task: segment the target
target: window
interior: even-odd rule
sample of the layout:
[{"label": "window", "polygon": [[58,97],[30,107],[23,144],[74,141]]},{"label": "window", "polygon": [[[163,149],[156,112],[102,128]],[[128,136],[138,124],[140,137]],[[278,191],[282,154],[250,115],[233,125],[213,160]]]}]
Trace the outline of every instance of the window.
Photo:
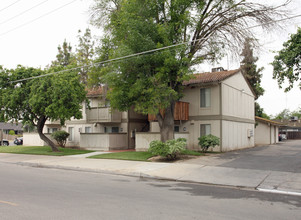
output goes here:
[{"label": "window", "polygon": [[104,130],[105,133],[119,133],[119,127],[105,127]]},{"label": "window", "polygon": [[119,127],[112,127],[112,133],[119,133]]},{"label": "window", "polygon": [[179,132],[179,126],[174,126],[174,132]]},{"label": "window", "polygon": [[73,141],[74,139],[74,127],[69,127],[68,130],[69,135],[68,139],[69,141]]},{"label": "window", "polygon": [[91,127],[85,127],[85,133],[91,133],[92,131]]},{"label": "window", "polygon": [[53,133],[59,129],[57,128],[48,128],[48,132],[49,134]]},{"label": "window", "polygon": [[210,107],[211,103],[210,100],[211,102],[211,89],[209,88],[201,88],[200,91],[200,107],[203,108]]},{"label": "window", "polygon": [[211,134],[211,125],[209,124],[201,124],[200,127],[200,135],[201,137],[207,135]]}]

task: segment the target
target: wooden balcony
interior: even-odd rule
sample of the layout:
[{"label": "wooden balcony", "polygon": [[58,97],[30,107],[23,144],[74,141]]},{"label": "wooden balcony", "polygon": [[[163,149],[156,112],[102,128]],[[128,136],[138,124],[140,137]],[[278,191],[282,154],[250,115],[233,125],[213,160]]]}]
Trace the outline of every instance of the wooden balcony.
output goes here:
[{"label": "wooden balcony", "polygon": [[[177,121],[184,120],[182,121],[189,120],[189,103],[187,102],[182,102],[178,101],[177,103],[176,101],[174,112],[174,120]],[[148,120],[151,121],[157,121],[156,116],[154,115],[150,115],[149,113],[148,118]],[[160,111],[162,115],[162,112],[164,116],[164,113],[161,109]]]},{"label": "wooden balcony", "polygon": [[86,109],[87,122],[92,123],[98,123],[96,122],[105,123],[121,123],[121,118],[122,120],[121,113],[122,112],[117,111],[107,107],[99,107],[101,108],[96,108]]}]

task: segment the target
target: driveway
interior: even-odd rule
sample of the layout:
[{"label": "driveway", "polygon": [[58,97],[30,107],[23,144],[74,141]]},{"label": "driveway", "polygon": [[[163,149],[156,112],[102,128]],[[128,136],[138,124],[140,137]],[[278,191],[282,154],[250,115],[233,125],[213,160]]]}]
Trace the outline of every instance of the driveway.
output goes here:
[{"label": "driveway", "polygon": [[275,145],[259,146],[252,148],[220,154],[214,155],[207,157],[202,157],[197,159],[193,159],[185,162],[186,163],[204,165],[221,167],[257,170],[276,171],[284,172],[301,173],[301,140],[286,140]]}]

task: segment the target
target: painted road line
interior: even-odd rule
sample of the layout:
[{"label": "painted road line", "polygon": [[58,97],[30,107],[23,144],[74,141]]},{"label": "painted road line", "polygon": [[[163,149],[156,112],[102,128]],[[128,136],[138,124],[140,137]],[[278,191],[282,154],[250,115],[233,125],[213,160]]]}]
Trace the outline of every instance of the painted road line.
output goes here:
[{"label": "painted road line", "polygon": [[288,195],[301,196],[301,193],[299,192],[286,191],[273,189],[269,189],[257,188],[258,191],[273,193],[283,194]]},{"label": "painted road line", "polygon": [[0,200],[0,203],[7,204],[13,206],[18,206],[18,204],[6,201],[4,201]]}]

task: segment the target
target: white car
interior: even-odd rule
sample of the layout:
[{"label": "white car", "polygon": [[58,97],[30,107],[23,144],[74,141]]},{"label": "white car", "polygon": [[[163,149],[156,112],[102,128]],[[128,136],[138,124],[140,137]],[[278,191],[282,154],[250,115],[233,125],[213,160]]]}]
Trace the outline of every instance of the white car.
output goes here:
[{"label": "white car", "polygon": [[283,140],[287,140],[287,138],[286,134],[281,134],[281,139]]}]

